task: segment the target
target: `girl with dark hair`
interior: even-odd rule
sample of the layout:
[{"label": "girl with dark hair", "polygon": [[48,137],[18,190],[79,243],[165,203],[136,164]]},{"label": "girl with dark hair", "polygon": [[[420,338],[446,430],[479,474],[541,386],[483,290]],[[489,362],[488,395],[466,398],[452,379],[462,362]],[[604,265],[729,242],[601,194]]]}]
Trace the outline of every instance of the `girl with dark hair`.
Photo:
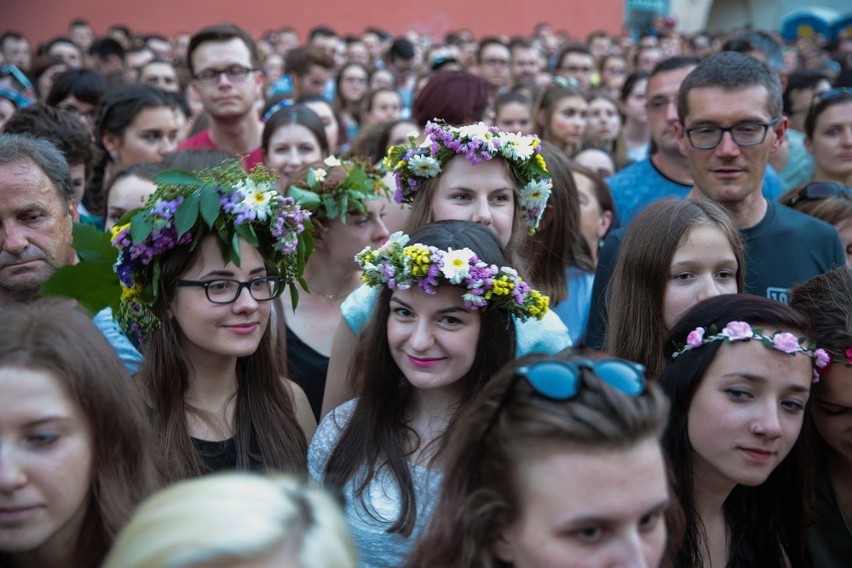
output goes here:
[{"label": "girl with dark hair", "polygon": [[502,131],[515,133],[516,132],[525,135],[533,134],[533,126],[532,104],[530,100],[526,95],[516,92],[508,92],[498,97],[494,104],[495,126]]},{"label": "girl with dark hair", "polygon": [[106,212],[104,218],[104,228],[107,232],[116,224],[121,217],[129,211],[142,207],[147,199],[156,189],[154,179],[163,169],[157,164],[144,163],[128,167],[116,173],[105,188],[104,197]]},{"label": "girl with dark hair", "polygon": [[[394,172],[396,180],[395,202],[412,204],[406,229],[409,234],[431,222],[441,220],[467,220],[487,227],[496,234],[512,267],[523,266],[519,252],[527,235],[537,231],[549,197],[551,183],[537,138],[501,132],[482,123],[459,127],[429,122],[423,135],[433,143],[427,145],[412,143],[396,146],[389,151],[384,164]],[[345,383],[358,337],[372,313],[377,297],[375,290],[363,286],[355,291],[340,305],[346,325],[340,325],[334,340],[323,413],[353,397],[356,387]],[[517,348],[520,355],[532,352],[554,353],[572,345],[567,330],[558,317],[549,313],[543,321],[530,321],[518,326]]]},{"label": "girl with dark hair", "polygon": [[281,191],[286,193],[296,172],[309,164],[320,161],[329,156],[330,148],[322,121],[316,113],[306,106],[300,104],[277,108],[276,104],[263,113],[267,120],[262,133],[261,145],[265,164],[279,173],[278,184]]},{"label": "girl with dark hair", "polygon": [[621,113],[624,118],[623,133],[626,156],[631,162],[641,161],[649,156],[650,130],[645,103],[645,95],[649,74],[645,72],[634,72],[629,75],[621,89],[618,101]]},{"label": "girl with dark hair", "polygon": [[735,294],[743,290],[745,269],[742,239],[736,226],[725,211],[709,200],[681,200],[667,199],[653,204],[644,210],[630,225],[624,237],[608,293],[609,319],[607,327],[606,350],[614,356],[636,361],[646,366],[649,376],[654,377],[662,370],[664,337],[688,308],[708,297],[721,294]]},{"label": "girl with dark hair", "polygon": [[3,311],[0,329],[0,459],[0,567],[52,567],[99,568],[116,535],[129,518],[137,504],[160,486],[152,437],[139,392],[110,347],[86,315],[63,303],[41,301],[30,304],[19,304]]},{"label": "girl with dark hair", "polygon": [[658,387],[645,381],[641,365],[618,359],[590,360],[571,353],[555,358],[532,356],[511,362],[495,375],[458,417],[446,451],[447,470],[433,519],[414,550],[407,567],[463,566],[467,568],[542,568],[572,566],[639,566],[658,568],[667,552],[678,550],[680,527],[677,505],[670,499],[665,460],[659,440],[666,421],[668,404]]},{"label": "girl with dark hair", "polygon": [[554,82],[543,91],[538,100],[534,109],[533,114],[536,125],[535,130],[542,140],[553,143],[568,156],[573,155],[581,146],[583,134],[586,128],[587,121],[588,105],[584,92],[580,87]]},{"label": "girl with dark hair", "polygon": [[121,302],[116,316],[124,331],[141,346],[144,360],[137,376],[147,400],[161,451],[167,461],[169,479],[174,480],[223,469],[262,469],[305,472],[306,440],[316,426],[302,390],[283,377],[284,365],[270,318],[272,300],[301,276],[307,247],[302,235],[308,214],[277,190],[273,172],[257,166],[247,175],[236,160],[214,169],[197,172],[195,179],[185,172],[173,183],[167,175],[157,178],[157,190],[127,224],[114,227],[112,243],[120,251],[115,268],[122,287]]},{"label": "girl with dark hair", "polygon": [[69,111],[77,117],[80,122],[91,133],[95,133],[95,123],[96,110],[107,89],[107,84],[101,75],[94,71],[86,69],[71,69],[59,75],[54,80],[50,90],[45,99],[45,104]]},{"label": "girl with dark hair", "polygon": [[396,232],[382,248],[362,251],[356,258],[364,270],[364,281],[381,290],[376,311],[359,344],[349,378],[359,386],[357,399],[341,405],[324,418],[309,448],[310,474],[346,497],[346,511],[360,555],[361,567],[400,565],[431,513],[447,462],[444,449],[458,414],[498,368],[511,359],[514,352],[514,316],[522,319],[544,317],[548,299],[529,287],[506,262],[494,232],[469,222],[445,221],[427,225],[410,237]]},{"label": "girl with dark hair", "polygon": [[104,211],[103,192],[105,179],[109,179],[111,173],[132,165],[149,162],[158,163],[166,153],[175,149],[178,132],[176,115],[177,109],[175,102],[164,92],[152,86],[139,84],[117,85],[108,91],[98,106],[95,122],[95,139],[101,157],[95,164],[87,186],[85,199],[87,208],[93,213],[102,215]]},{"label": "girl with dark hair", "polygon": [[364,98],[368,91],[369,69],[362,62],[350,61],[341,67],[337,75],[336,84],[337,97],[334,103],[334,109],[342,119],[342,127],[346,130],[347,139],[354,141],[360,129],[360,113]]},{"label": "girl with dark hair", "polygon": [[400,95],[396,90],[390,89],[379,89],[368,92],[364,98],[364,103],[361,114],[361,124],[364,126],[370,126],[382,123],[399,120],[402,109],[402,99]]},{"label": "girl with dark hair", "polygon": [[852,512],[852,454],[848,441],[852,423],[852,321],[852,271],[849,267],[835,269],[793,288],[790,305],[807,317],[815,340],[826,350],[831,358],[831,364],[821,374],[820,381],[812,386],[812,395],[809,414],[813,428],[806,429],[811,479],[805,486],[808,518],[807,543],[813,566],[839,568],[846,566],[852,556],[852,533],[849,529]]},{"label": "girl with dark hair", "polygon": [[392,121],[380,123],[361,129],[358,137],[353,140],[350,152],[352,156],[362,156],[370,159],[373,164],[378,165],[386,155],[388,150],[393,146],[406,143],[412,135],[416,138],[420,135],[421,129],[416,123],[406,118]]},{"label": "girl with dark hair", "polygon": [[341,148],[347,147],[349,141],[345,129],[341,127],[342,122],[334,108],[326,99],[319,95],[304,95],[295,102],[301,104],[312,110],[320,117],[325,131],[330,153],[339,153]]},{"label": "girl with dark hair", "polygon": [[780,302],[744,294],[713,297],[692,307],[672,328],[665,341],[666,366],[657,381],[671,401],[671,415],[662,442],[673,466],[678,496],[685,513],[686,537],[675,565],[709,568],[737,567],[781,568],[806,565],[804,545],[802,457],[798,440],[813,379],[830,359],[824,350],[812,348],[804,334],[809,324],[798,312]]}]

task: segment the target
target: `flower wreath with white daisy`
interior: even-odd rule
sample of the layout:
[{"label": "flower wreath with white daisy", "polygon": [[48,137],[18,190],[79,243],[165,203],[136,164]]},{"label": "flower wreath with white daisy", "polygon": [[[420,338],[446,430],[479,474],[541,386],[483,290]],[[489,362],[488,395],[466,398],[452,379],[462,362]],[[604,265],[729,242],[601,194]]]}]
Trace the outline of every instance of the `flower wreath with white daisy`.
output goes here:
[{"label": "flower wreath with white daisy", "polygon": [[405,290],[417,285],[428,294],[435,294],[437,287],[443,284],[463,287],[467,289],[462,297],[466,308],[472,311],[494,309],[504,310],[522,320],[529,318],[542,319],[549,308],[549,298],[532,288],[510,267],[499,267],[482,262],[470,248],[442,250],[436,247],[419,244],[407,245],[411,237],[401,232],[392,234],[384,245],[376,249],[366,248],[354,257],[363,271],[362,279],[371,287],[386,286],[391,289]]},{"label": "flower wreath with white daisy", "polygon": [[674,360],[685,353],[716,341],[724,341],[729,342],[756,340],[761,342],[766,348],[793,355],[801,352],[811,358],[814,369],[813,381],[818,382],[821,373],[826,370],[831,361],[831,357],[824,349],[805,345],[805,338],[800,338],[789,332],[776,332],[771,336],[764,334],[762,330],[752,328],[749,323],[738,321],[731,321],[719,332],[714,324],[708,328],[697,327],[688,334],[685,344],[671,355]]},{"label": "flower wreath with white daisy", "polygon": [[519,204],[529,232],[534,233],[538,228],[552,189],[551,177],[541,154],[540,140],[534,136],[503,132],[496,128],[482,123],[458,127],[430,121],[424,129],[425,140],[418,146],[413,137],[409,139],[409,143],[392,146],[382,163],[386,169],[395,173],[397,187],[393,198],[398,202],[412,202],[415,195],[425,181],[439,175],[446,164],[453,158],[459,155],[464,156],[473,165],[496,158],[505,159],[513,175],[520,183]]},{"label": "flower wreath with white daisy", "polygon": [[342,160],[330,155],[321,165],[308,168],[303,178],[289,187],[287,195],[295,199],[300,206],[312,212],[314,224],[319,225],[322,219],[333,219],[338,218],[345,224],[347,214],[366,214],[365,201],[388,197],[389,193],[380,172],[365,161],[357,160]]},{"label": "flower wreath with white daisy", "polygon": [[240,238],[254,248],[263,243],[269,246],[265,260],[289,287],[294,300],[298,298],[293,282],[298,281],[306,289],[302,276],[305,263],[312,250],[312,242],[306,228],[310,227],[310,212],[298,205],[293,198],[281,195],[278,190],[275,172],[260,164],[247,174],[237,160],[228,160],[218,167],[193,173],[176,170],[163,171],[155,180],[157,188],[142,207],[126,213],[111,230],[112,244],[119,252],[114,266],[121,288],[121,297],[116,318],[124,331],[140,343],[147,334],[160,327],[161,322],[151,309],[160,295],[160,262],[163,254],[185,245],[192,252],[206,235],[217,236],[225,261],[239,266],[241,257]]}]

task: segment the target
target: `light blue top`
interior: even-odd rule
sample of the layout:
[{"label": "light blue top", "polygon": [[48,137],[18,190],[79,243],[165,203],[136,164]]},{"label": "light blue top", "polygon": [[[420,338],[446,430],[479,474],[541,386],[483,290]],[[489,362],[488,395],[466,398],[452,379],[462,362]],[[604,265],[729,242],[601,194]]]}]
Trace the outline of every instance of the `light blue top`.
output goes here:
[{"label": "light blue top", "polygon": [[551,308],[554,312],[568,328],[572,342],[576,345],[583,341],[590,311],[592,292],[595,274],[570,265],[567,269],[568,297],[557,305]]},{"label": "light blue top", "polygon": [[110,308],[104,308],[94,316],[93,321],[95,325],[105,337],[116,352],[128,371],[132,374],[137,373],[142,362],[143,358],[141,354],[124,333],[115,319]]},{"label": "light blue top", "polygon": [[[552,310],[548,310],[543,319],[539,320],[532,318],[522,321],[514,317],[516,337],[516,357],[521,357],[528,354],[537,353],[552,355],[573,345],[572,339],[567,328],[563,322]],[[372,314],[378,299],[380,288],[364,284],[352,292],[341,305],[341,310],[343,317],[356,336],[360,335]]]},{"label": "light blue top", "polygon": [[[418,536],[427,526],[439,497],[443,475],[441,471],[409,464],[415,492],[416,519],[411,536],[405,537],[398,533],[388,533],[387,528],[399,517],[401,496],[399,487],[386,468],[380,468],[361,498],[355,496],[355,490],[364,473],[358,474],[347,482],[342,493],[345,500],[345,515],[359,554],[359,567],[364,568],[398,567],[404,565]],[[308,453],[308,469],[312,478],[321,483],[325,466],[343,431],[351,418],[358,399],[347,402],[333,410],[320,423],[311,442]]]}]

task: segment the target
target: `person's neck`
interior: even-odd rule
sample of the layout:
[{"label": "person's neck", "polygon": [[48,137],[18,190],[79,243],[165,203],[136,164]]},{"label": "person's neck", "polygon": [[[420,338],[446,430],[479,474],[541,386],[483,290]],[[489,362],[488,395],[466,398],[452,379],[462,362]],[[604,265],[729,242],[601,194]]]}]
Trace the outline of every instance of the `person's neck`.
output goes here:
[{"label": "person's neck", "polygon": [[209,136],[214,145],[224,152],[231,154],[244,154],[252,151],[259,147],[261,142],[262,124],[257,118],[253,110],[247,114],[232,121],[226,121],[211,118],[209,129]]},{"label": "person's neck", "polygon": [[650,129],[648,124],[629,120],[625,124],[623,130],[624,139],[628,149],[631,149],[639,147],[649,143],[650,137]]},{"label": "person's neck", "polygon": [[458,411],[461,395],[458,389],[448,387],[436,389],[415,389],[410,414],[410,424],[420,435],[423,442],[427,443],[444,433],[449,423]]},{"label": "person's neck", "polygon": [[209,356],[200,361],[190,361],[190,374],[186,397],[194,406],[211,411],[223,408],[233,396],[237,389],[236,362],[236,357],[221,357]]},{"label": "person's neck", "polygon": [[815,166],[815,170],[813,178],[813,181],[836,183],[842,184],[848,187],[852,187],[852,171],[844,178],[833,175],[823,170],[816,165]]},{"label": "person's neck", "polygon": [[693,184],[693,180],[686,157],[679,153],[658,150],[650,159],[653,165],[667,178],[679,184],[688,186]]},{"label": "person's neck", "polygon": [[[704,541],[699,544],[701,556],[705,559],[705,565],[716,568],[710,560],[721,560],[727,557],[728,527],[724,512],[724,503],[736,485],[713,475],[702,475],[697,467],[693,474],[693,500],[695,512],[703,529]],[[727,560],[717,562],[721,566],[727,565]]]},{"label": "person's neck", "polygon": [[354,263],[342,264],[331,259],[322,251],[314,251],[305,268],[304,277],[312,294],[323,296],[330,300],[337,300],[342,301],[345,297],[359,286],[361,273]]},{"label": "person's neck", "polygon": [[[736,202],[719,202],[719,205],[723,206],[741,230],[750,229],[759,223],[764,217],[768,209],[768,203],[759,189],[754,191],[744,199]],[[694,186],[687,197],[692,198],[707,197],[697,188]]]}]

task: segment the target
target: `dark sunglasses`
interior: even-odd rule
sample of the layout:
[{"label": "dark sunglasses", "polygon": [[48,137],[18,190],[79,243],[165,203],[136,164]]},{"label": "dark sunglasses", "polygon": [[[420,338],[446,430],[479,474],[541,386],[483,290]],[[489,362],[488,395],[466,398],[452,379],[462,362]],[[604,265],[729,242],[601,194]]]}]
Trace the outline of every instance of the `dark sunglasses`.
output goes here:
[{"label": "dark sunglasses", "polygon": [[621,359],[611,358],[594,361],[581,359],[570,362],[553,360],[541,361],[517,368],[489,422],[482,436],[483,442],[490,432],[508,401],[515,386],[521,378],[525,378],[536,393],[550,400],[565,401],[574,398],[581,389],[582,369],[589,369],[601,380],[611,387],[631,396],[637,396],[645,392],[645,367],[638,363]]},{"label": "dark sunglasses", "polygon": [[838,183],[830,182],[813,182],[800,189],[790,200],[789,205],[792,206],[803,200],[817,200],[836,197],[852,198],[852,188]]}]

